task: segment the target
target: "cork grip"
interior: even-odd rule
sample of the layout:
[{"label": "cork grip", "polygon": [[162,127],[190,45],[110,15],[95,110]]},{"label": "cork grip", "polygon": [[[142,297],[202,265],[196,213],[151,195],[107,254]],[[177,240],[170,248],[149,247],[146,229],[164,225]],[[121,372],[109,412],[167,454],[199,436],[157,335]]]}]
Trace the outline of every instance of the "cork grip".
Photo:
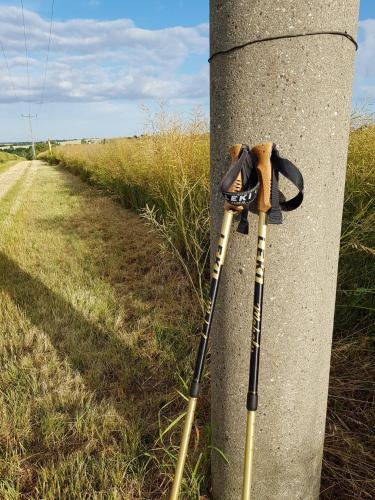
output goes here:
[{"label": "cork grip", "polygon": [[[231,186],[229,192],[240,192],[243,188],[242,173],[240,172],[234,182]],[[235,144],[230,147],[230,151],[232,162],[236,161],[238,158],[243,144]],[[243,211],[243,206],[238,206],[232,205],[225,201],[225,207],[224,205],[225,210],[233,210],[239,212]]]},{"label": "cork grip", "polygon": [[273,144],[272,142],[269,142],[256,145],[252,148],[251,152],[257,156],[258,160],[257,169],[259,174],[260,180],[260,187],[258,197],[258,210],[266,213],[271,207],[271,185],[272,175],[271,156]]}]

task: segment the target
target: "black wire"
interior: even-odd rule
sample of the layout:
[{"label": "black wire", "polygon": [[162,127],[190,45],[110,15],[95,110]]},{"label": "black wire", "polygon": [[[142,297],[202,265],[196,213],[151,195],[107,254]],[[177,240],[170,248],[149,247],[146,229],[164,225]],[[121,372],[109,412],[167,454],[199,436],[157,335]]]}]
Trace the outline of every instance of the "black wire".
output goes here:
[{"label": "black wire", "polygon": [[23,0],[21,0],[22,15],[23,29],[24,37],[24,41],[26,60],[26,64],[27,80],[28,94],[29,94],[27,102],[28,102],[29,110],[29,115],[30,113],[30,81],[29,64],[29,60],[27,44],[27,39],[25,22],[24,11],[24,7]]},{"label": "black wire", "polygon": [[15,84],[11,74],[9,62],[6,54],[4,46],[1,40],[0,41],[0,45],[1,49],[5,62],[8,73],[9,79],[10,82],[12,87],[14,96],[17,102],[19,100],[16,90]]},{"label": "black wire", "polygon": [[50,25],[49,26],[49,38],[48,45],[47,54],[45,62],[45,66],[44,77],[43,81],[41,97],[40,102],[40,109],[44,102],[44,97],[46,86],[47,73],[48,69],[49,60],[51,44],[52,33],[52,29],[54,13],[55,0],[52,0],[51,5]]},{"label": "black wire", "polygon": [[211,55],[208,61],[210,63],[214,57],[223,54],[227,54],[251,45],[263,42],[290,38],[294,38],[307,36],[322,35],[333,35],[346,37],[348,39],[355,45],[356,50],[358,50],[358,44],[356,40],[352,36],[346,32],[334,31],[322,31],[320,32],[310,32],[298,34],[294,34],[282,35],[260,39],[252,40],[230,48],[228,49],[218,51]]}]

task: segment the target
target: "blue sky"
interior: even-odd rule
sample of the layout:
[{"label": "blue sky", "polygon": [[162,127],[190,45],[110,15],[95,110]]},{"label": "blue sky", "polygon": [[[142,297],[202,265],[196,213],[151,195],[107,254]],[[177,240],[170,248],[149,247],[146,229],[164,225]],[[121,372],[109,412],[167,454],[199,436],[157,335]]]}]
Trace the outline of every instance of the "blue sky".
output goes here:
[{"label": "blue sky", "polygon": [[[29,85],[27,79],[20,0],[0,0],[0,141],[23,140],[28,137],[26,123],[19,115],[29,112],[39,114],[34,123],[37,138],[109,137],[141,133],[145,117],[141,109],[142,104],[153,107],[158,100],[164,100],[170,109],[187,113],[194,107],[199,106],[208,114],[208,0],[74,0],[55,0],[55,11],[47,76],[44,86],[45,61],[49,37],[49,21],[51,0],[24,0],[26,29],[29,51]],[[375,51],[375,0],[361,0],[359,39],[361,48],[357,55],[356,76],[354,88],[354,101],[375,100],[375,73],[373,62]]]},{"label": "blue sky", "polygon": [[[94,18],[105,20],[111,20],[126,17],[131,18],[137,25],[147,29],[157,29],[179,25],[186,26],[192,26],[208,22],[208,15],[209,1],[201,0],[143,0],[137,1],[127,0],[123,1],[113,0],[98,1],[94,0],[90,1],[82,0],[77,1],[65,0],[64,2],[60,1],[57,7],[58,17],[62,19],[96,17]],[[35,2],[42,6],[44,3],[44,13],[48,16],[48,2]]]}]

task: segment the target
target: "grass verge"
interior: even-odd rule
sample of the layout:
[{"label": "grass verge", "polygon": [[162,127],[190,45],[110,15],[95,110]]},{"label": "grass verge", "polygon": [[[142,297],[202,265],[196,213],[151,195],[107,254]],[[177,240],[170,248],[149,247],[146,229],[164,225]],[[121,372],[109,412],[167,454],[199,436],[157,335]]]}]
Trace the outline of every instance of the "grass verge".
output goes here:
[{"label": "grass verge", "polygon": [[[375,459],[370,428],[375,415],[373,396],[374,365],[369,362],[369,355],[374,352],[373,336],[375,267],[373,263],[374,256],[375,142],[375,126],[368,126],[351,131],[340,256],[333,349],[322,485],[322,498],[371,498],[375,484],[373,480]],[[124,204],[143,213],[163,237],[164,242],[176,255],[185,269],[199,297],[203,298],[207,263],[209,225],[208,212],[208,169],[209,137],[203,134],[202,124],[195,118],[185,128],[173,120],[169,122],[162,116],[154,122],[153,133],[140,138],[112,141],[102,145],[74,146],[54,149],[52,160],[74,171],[87,180],[115,193]],[[185,181],[185,177],[193,180],[189,185]],[[197,206],[198,213],[191,208]]]},{"label": "grass verge", "polygon": [[[184,392],[184,382],[190,369],[191,336],[197,329],[197,313],[189,283],[174,260],[160,252],[159,240],[136,215],[121,208],[109,198],[94,190],[69,174],[46,166],[37,165],[28,169],[0,202],[0,221],[2,237],[0,248],[0,364],[0,497],[5,498],[150,499],[163,497],[169,485],[171,466],[175,459],[175,442],[170,442],[171,432],[165,432],[182,410],[183,400],[175,394],[176,386]],[[208,437],[203,432],[195,438],[196,452],[190,459],[183,498],[195,498],[207,473],[207,460],[202,460]]]},{"label": "grass verge", "polygon": [[0,150],[0,173],[4,172],[6,170],[11,166],[18,162],[24,160],[16,155],[6,153]]}]

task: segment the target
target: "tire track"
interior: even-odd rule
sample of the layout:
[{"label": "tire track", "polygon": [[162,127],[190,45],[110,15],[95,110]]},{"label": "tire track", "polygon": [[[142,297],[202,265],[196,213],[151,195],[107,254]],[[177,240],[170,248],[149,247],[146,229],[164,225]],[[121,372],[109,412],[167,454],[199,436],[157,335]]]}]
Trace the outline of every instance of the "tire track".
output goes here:
[{"label": "tire track", "polygon": [[[31,161],[30,166],[26,166],[21,175],[17,177],[16,182],[23,177],[23,181],[21,187],[12,203],[8,216],[3,220],[3,226],[9,226],[12,222],[15,216],[20,208],[25,197],[32,186],[36,171],[39,166],[39,162],[35,161]],[[11,186],[14,186],[14,182]]]},{"label": "tire track", "polygon": [[35,162],[23,161],[11,167],[5,172],[0,175],[0,201],[24,173],[27,168]]}]

